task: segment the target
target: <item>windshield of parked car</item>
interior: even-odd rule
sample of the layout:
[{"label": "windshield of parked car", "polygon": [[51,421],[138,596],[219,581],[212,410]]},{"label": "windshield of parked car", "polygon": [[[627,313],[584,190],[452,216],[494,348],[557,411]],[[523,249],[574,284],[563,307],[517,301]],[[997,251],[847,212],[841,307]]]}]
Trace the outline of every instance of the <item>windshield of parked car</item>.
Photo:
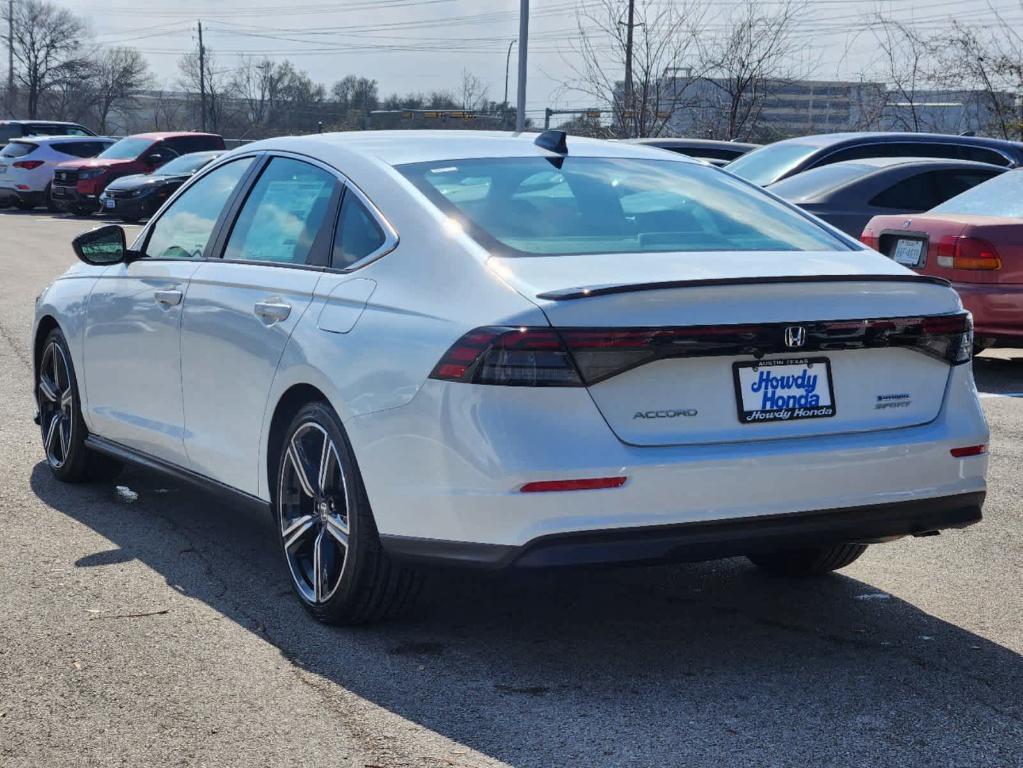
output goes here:
[{"label": "windshield of parked car", "polygon": [[838,163],[807,170],[767,186],[771,191],[780,196],[793,202],[809,200],[832,190],[848,182],[862,177],[877,167],[854,163]]},{"label": "windshield of parked car", "polygon": [[1023,169],[1005,172],[952,198],[932,209],[930,213],[965,214],[1023,218]]},{"label": "windshield of parked car", "polygon": [[765,186],[780,179],[820,148],[816,146],[797,143],[780,142],[754,150],[742,156],[725,166],[728,171],[756,184]]},{"label": "windshield of parked car", "polygon": [[184,155],[173,160],[158,169],[157,174],[173,176],[176,175],[180,176],[189,175],[194,173],[215,159],[218,155],[212,155],[205,153],[194,153]]},{"label": "windshield of parked car", "polygon": [[127,137],[116,142],[98,156],[102,159],[127,160],[136,158],[155,142],[150,139]]},{"label": "windshield of parked car", "polygon": [[809,251],[848,250],[847,245],[807,217],[753,187],[712,167],[683,161],[638,159],[573,157],[552,161],[539,156],[430,162],[398,166],[398,170],[480,243],[502,255],[518,256],[689,251]]}]

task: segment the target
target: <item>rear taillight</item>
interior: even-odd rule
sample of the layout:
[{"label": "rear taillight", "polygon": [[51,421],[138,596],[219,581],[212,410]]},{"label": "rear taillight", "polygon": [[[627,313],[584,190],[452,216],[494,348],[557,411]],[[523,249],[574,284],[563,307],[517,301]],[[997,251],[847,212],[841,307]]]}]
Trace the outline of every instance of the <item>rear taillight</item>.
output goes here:
[{"label": "rear taillight", "polygon": [[447,352],[431,373],[431,378],[468,383],[512,386],[559,387],[582,385],[579,375],[557,333],[552,328],[533,328],[483,327],[471,331],[458,340]]},{"label": "rear taillight", "polygon": [[[956,364],[970,362],[973,345],[972,318],[966,312],[953,315],[772,324],[635,328],[600,328],[482,327],[469,332],[452,345],[432,371],[431,378],[453,382],[513,386],[588,386],[657,360],[722,356],[748,356],[884,348],[901,348],[914,350]],[[786,343],[786,331],[795,325],[804,331],[804,344],[795,350]]]},{"label": "rear taillight", "polygon": [[28,170],[33,170],[43,165],[45,161],[21,161],[15,162],[11,165],[16,168]]},{"label": "rear taillight", "polygon": [[938,266],[945,268],[965,270],[981,270],[988,271],[999,270],[1002,265],[1001,259],[995,246],[987,240],[966,236],[947,236],[938,241],[936,248]]},{"label": "rear taillight", "polygon": [[875,250],[878,250],[879,244],[879,239],[871,228],[867,227],[863,232],[860,237],[861,242],[865,245]]}]

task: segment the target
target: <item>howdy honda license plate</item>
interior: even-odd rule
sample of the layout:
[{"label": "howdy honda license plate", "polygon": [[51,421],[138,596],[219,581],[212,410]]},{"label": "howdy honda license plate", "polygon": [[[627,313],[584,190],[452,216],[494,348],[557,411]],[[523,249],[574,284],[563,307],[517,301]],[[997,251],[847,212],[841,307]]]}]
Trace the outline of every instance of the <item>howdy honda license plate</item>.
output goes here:
[{"label": "howdy honda license plate", "polygon": [[775,360],[735,363],[733,367],[739,420],[745,424],[833,417],[836,412],[829,359],[825,358]]}]

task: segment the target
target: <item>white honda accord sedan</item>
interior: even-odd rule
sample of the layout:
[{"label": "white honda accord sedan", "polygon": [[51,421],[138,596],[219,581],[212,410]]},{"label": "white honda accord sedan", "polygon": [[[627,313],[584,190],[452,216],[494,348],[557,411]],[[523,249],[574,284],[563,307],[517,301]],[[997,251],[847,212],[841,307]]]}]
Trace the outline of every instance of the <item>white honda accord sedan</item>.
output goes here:
[{"label": "white honda accord sedan", "polygon": [[81,261],[39,296],[34,329],[35,383],[46,461],[61,481],[108,477],[125,462],[144,465],[264,508],[273,515],[297,596],[316,618],[337,624],[392,616],[412,602],[428,562],[494,568],[661,562],[745,555],[768,571],[793,575],[822,573],[848,565],[870,544],[964,527],[981,520],[989,437],[971,373],[972,323],[955,292],[942,280],[919,276],[728,172],[655,149],[546,133],[366,132],[266,140],[227,154],[179,189],[129,247],[120,227],[102,227],[74,241]]}]

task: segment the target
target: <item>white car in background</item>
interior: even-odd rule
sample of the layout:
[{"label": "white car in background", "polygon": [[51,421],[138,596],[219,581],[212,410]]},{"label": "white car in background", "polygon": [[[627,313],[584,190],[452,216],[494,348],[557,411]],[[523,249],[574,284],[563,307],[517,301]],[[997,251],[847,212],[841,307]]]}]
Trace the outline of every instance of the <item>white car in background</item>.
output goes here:
[{"label": "white car in background", "polygon": [[0,151],[0,198],[25,211],[42,205],[50,206],[50,189],[55,165],[76,158],[87,158],[96,156],[114,143],[114,139],[92,136],[36,136],[13,139]]},{"label": "white car in background", "polygon": [[985,493],[988,431],[973,382],[971,320],[947,282],[918,275],[739,178],[682,156],[626,143],[539,135],[444,131],[346,133],[270,139],[232,151],[192,178],[157,212],[129,249],[121,227],[106,226],[75,239],[80,263],[39,296],[33,337],[35,385],[45,457],[55,477],[67,481],[108,476],[127,460],[184,479],[271,512],[299,601],[322,622],[353,623],[392,615],[410,603],[420,585],[422,562],[498,568],[652,562],[745,555],[769,571],[798,575],[822,573],[852,563],[870,544],[979,522]]}]

